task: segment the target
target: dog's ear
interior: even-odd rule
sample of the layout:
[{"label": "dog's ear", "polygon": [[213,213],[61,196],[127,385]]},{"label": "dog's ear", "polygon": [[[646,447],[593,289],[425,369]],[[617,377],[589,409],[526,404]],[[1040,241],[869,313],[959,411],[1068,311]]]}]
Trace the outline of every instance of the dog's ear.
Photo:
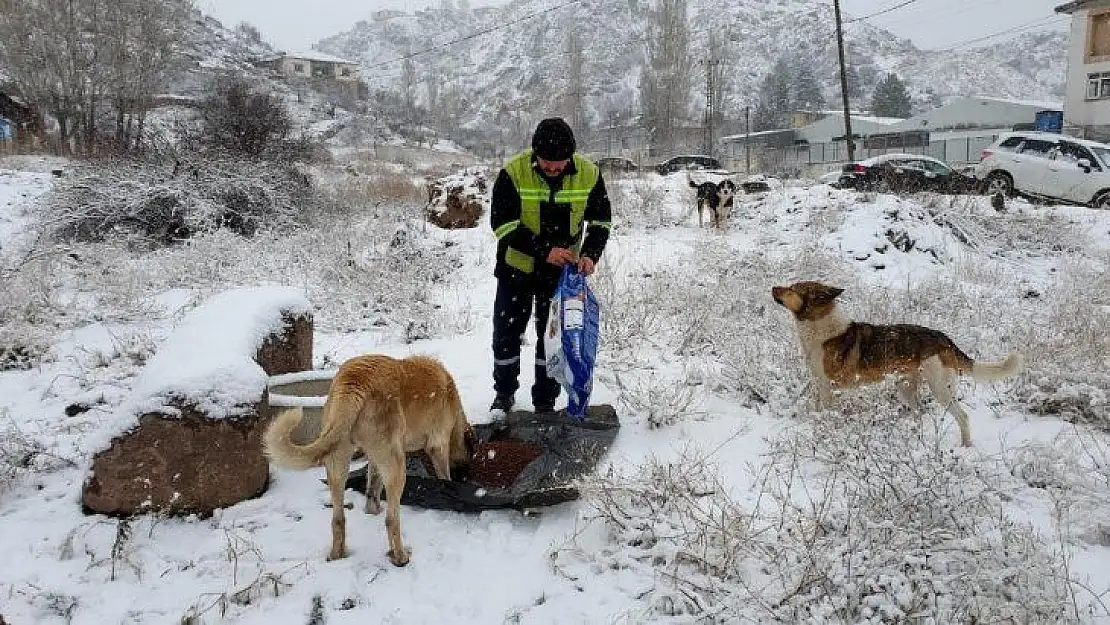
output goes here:
[{"label": "dog's ear", "polygon": [[814,303],[821,304],[825,304],[830,303],[843,293],[845,289],[826,285],[821,285],[814,293]]}]

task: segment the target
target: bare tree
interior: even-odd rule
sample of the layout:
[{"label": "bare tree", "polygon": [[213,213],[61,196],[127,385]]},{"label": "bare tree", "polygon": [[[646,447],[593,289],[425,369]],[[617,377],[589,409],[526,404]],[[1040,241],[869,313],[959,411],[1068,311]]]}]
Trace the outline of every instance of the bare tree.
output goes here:
[{"label": "bare tree", "polygon": [[291,129],[289,114],[278,97],[268,92],[255,92],[243,79],[227,79],[217,87],[217,93],[206,102],[202,109],[207,132],[206,139],[214,146],[238,153],[256,157],[275,147],[287,137]]},{"label": "bare tree", "polygon": [[105,113],[115,111],[117,127],[126,128],[128,120],[141,122],[150,105],[150,96],[164,84],[170,60],[176,55],[176,45],[183,33],[189,5],[188,0],[0,0],[0,62],[10,75],[18,91],[33,107],[57,119],[61,146],[90,154],[96,150],[99,122]]},{"label": "bare tree", "polygon": [[18,92],[34,107],[57,119],[61,145],[67,146],[81,126],[87,93],[100,81],[94,70],[92,52],[95,48],[83,34],[88,31],[88,4],[66,0],[0,0],[0,61],[6,68]]},{"label": "bare tree", "polygon": [[417,82],[415,66],[410,53],[405,55],[402,64],[401,82],[402,92],[406,108],[415,116],[416,102],[416,84]]},{"label": "bare tree", "polygon": [[727,91],[726,78],[729,74],[728,66],[732,57],[728,52],[728,35],[716,29],[711,29],[709,35],[708,51],[709,55],[709,64],[708,71],[710,75],[709,83],[712,87],[712,91],[709,95],[714,116],[713,124],[721,124],[724,119],[724,105]]},{"label": "bare tree", "polygon": [[440,96],[440,91],[441,77],[436,74],[430,66],[429,66],[424,77],[424,81],[426,90],[426,108],[434,115],[438,108]]},{"label": "bare tree", "polygon": [[147,112],[154,106],[154,96],[164,87],[179,58],[179,51],[188,15],[187,5],[176,0],[116,0],[110,4],[105,35],[106,61],[111,73],[109,88],[115,112],[115,139],[120,150],[137,149],[141,147]]},{"label": "bare tree", "polygon": [[659,149],[672,149],[676,143],[678,126],[688,118],[690,96],[693,78],[690,72],[689,37],[686,0],[659,0],[653,11],[647,45],[648,58],[641,75],[640,92],[643,121],[651,136],[653,145]]},{"label": "bare tree", "polygon": [[585,64],[582,41],[578,31],[572,26],[568,34],[566,54],[567,59],[566,90],[564,97],[565,116],[576,133],[584,136],[586,123],[584,102],[585,90],[584,68]]}]

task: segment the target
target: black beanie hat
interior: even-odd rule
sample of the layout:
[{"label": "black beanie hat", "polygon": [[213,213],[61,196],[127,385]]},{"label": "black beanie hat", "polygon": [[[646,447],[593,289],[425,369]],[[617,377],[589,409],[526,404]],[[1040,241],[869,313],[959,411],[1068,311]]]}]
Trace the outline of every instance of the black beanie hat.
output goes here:
[{"label": "black beanie hat", "polygon": [[537,157],[551,161],[558,161],[570,159],[575,151],[576,144],[572,129],[562,118],[549,118],[541,121],[536,128],[532,141],[533,152]]}]

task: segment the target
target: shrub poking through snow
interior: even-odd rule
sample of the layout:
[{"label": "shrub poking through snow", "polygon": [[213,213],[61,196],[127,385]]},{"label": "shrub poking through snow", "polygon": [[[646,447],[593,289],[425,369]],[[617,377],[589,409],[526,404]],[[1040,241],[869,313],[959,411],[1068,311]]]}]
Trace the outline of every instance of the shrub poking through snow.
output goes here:
[{"label": "shrub poking through snow", "polygon": [[884,623],[1077,622],[1079,602],[1064,561],[1034,529],[1011,518],[1006,509],[1008,483],[955,454],[932,422],[869,412],[848,404],[847,413],[820,413],[773,441],[756,481],[760,488],[745,506],[731,496],[705,457],[689,450],[673,463],[652,459],[632,473],[601,475],[586,487],[591,518],[604,524],[605,546],[556,552],[555,564],[573,577],[575,566],[585,562],[593,571],[626,570],[655,582],[644,594],[645,609],[632,620],[652,620],[675,616],[709,622],[749,619],[788,623]]},{"label": "shrub poking through snow", "polygon": [[309,178],[291,165],[271,162],[247,162],[231,160],[209,160],[202,163],[163,165],[140,163],[99,164],[94,168],[79,170],[73,176],[65,178],[43,203],[51,233],[58,240],[99,241],[115,236],[137,234],[155,243],[167,244],[189,238],[195,234],[225,228],[243,236],[252,236],[261,229],[284,230],[304,222],[306,212],[316,202]]}]

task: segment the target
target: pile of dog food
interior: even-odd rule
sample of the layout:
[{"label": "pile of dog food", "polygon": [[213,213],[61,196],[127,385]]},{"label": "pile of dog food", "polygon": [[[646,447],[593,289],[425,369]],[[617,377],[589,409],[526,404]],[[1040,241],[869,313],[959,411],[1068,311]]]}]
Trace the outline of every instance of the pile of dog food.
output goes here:
[{"label": "pile of dog food", "polygon": [[479,445],[473,455],[469,469],[468,482],[486,488],[507,488],[513,483],[527,465],[544,453],[541,447],[519,439],[507,438],[509,439],[493,440]]}]

